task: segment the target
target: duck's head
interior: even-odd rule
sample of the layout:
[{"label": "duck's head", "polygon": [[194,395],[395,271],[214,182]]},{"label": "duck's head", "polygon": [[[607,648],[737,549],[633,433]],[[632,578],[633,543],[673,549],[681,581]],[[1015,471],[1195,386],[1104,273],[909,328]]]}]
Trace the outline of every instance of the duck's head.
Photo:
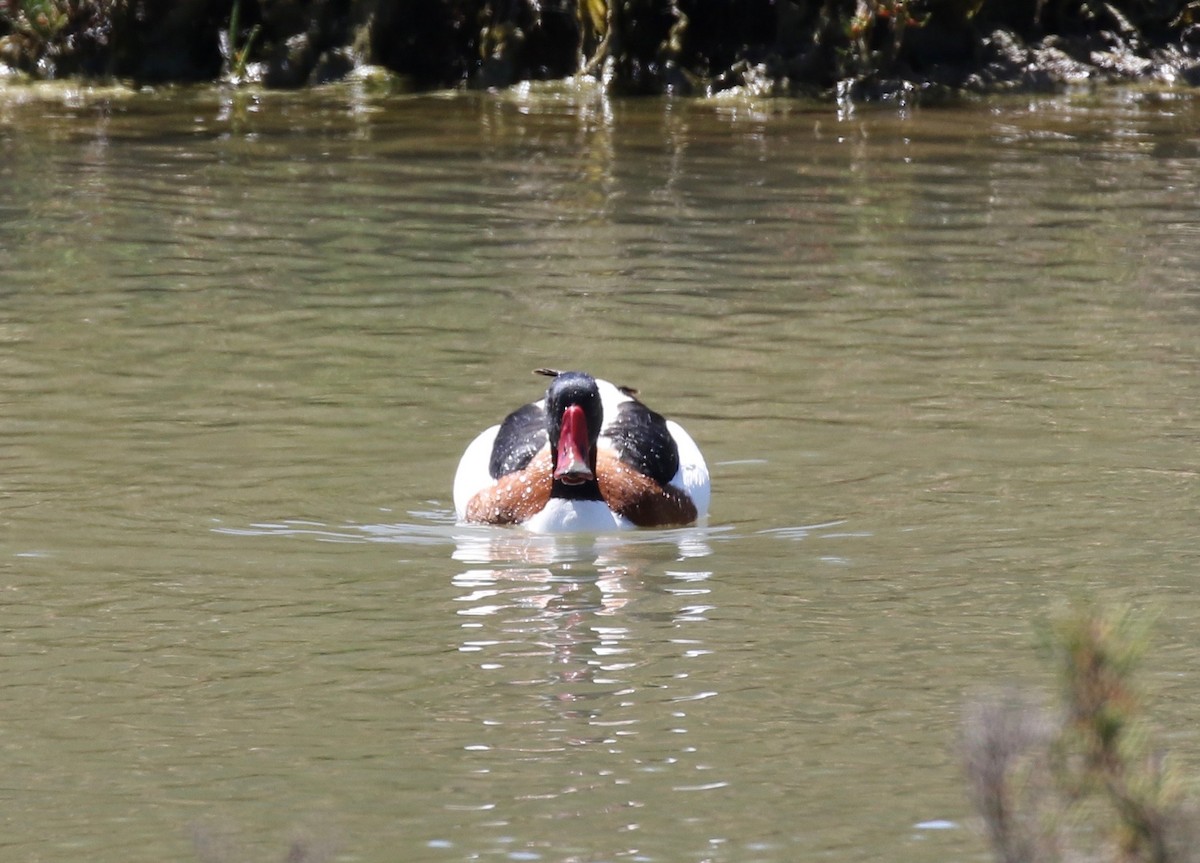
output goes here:
[{"label": "duck's head", "polygon": [[601,395],[595,379],[584,372],[561,372],[555,377],[546,393],[546,407],[553,479],[567,486],[577,486],[596,481],[596,449],[603,418]]}]

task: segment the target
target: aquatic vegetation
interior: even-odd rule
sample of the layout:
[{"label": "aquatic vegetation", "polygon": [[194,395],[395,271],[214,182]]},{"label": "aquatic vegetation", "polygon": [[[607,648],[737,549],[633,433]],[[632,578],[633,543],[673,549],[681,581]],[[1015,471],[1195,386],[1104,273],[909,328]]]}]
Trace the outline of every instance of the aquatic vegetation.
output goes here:
[{"label": "aquatic vegetation", "polygon": [[579,21],[580,35],[579,53],[582,61],[581,70],[584,74],[593,74],[608,56],[612,32],[612,7],[607,0],[579,0],[577,7],[577,17]]},{"label": "aquatic vegetation", "polygon": [[246,79],[250,55],[262,26],[256,23],[244,33],[241,28],[241,0],[234,0],[229,19],[229,24],[221,41],[221,48],[226,67],[226,76],[234,82],[239,83]]},{"label": "aquatic vegetation", "polygon": [[1200,0],[802,0],[514,0],[500,4],[491,0],[188,0],[172,4],[129,0],[0,0],[0,61],[44,77],[67,74],[116,76],[142,82],[244,78],[253,66],[268,86],[292,87],[338,79],[361,65],[384,67],[425,87],[502,87],[529,80],[595,75],[614,91],[628,93],[712,94],[733,89],[777,95],[800,93],[856,98],[1018,87],[1047,89],[1067,82],[1142,79],[1200,82]]},{"label": "aquatic vegetation", "polygon": [[[24,31],[42,40],[50,40],[60,32],[68,21],[68,4],[62,0],[23,0],[16,4],[16,14],[10,18],[15,29]],[[12,14],[6,11],[4,15],[8,16]]]},{"label": "aquatic vegetation", "polygon": [[89,3],[78,0],[0,0],[0,62],[50,79],[58,74],[85,71],[97,54],[97,47],[107,40],[110,23],[117,11],[120,0],[93,0]]},{"label": "aquatic vegetation", "polygon": [[1001,863],[1053,863],[1078,860],[1124,863],[1179,863],[1200,859],[1200,816],[1188,800],[1183,782],[1167,757],[1151,746],[1143,696],[1133,676],[1146,645],[1146,627],[1128,609],[1089,609],[1061,614],[1048,626],[1044,643],[1060,677],[1061,706],[1055,711],[1039,706],[1028,696],[1010,692],[981,699],[968,706],[964,727],[964,761],[972,799],[983,820],[989,843]]}]

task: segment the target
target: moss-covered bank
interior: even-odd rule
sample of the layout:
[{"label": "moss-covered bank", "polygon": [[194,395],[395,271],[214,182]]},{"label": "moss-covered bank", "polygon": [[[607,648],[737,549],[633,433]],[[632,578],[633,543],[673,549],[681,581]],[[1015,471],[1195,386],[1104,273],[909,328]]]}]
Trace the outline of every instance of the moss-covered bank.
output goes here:
[{"label": "moss-covered bank", "polygon": [[270,87],[296,87],[335,80],[362,66],[385,67],[420,88],[505,86],[522,80],[564,77],[581,71],[604,76],[614,91],[633,93],[709,93],[740,86],[775,94],[808,93],[877,96],[933,91],[1050,88],[1069,82],[1149,79],[1200,84],[1200,0],[678,0],[0,0],[0,64],[39,77],[115,78],[144,83],[258,79]]}]

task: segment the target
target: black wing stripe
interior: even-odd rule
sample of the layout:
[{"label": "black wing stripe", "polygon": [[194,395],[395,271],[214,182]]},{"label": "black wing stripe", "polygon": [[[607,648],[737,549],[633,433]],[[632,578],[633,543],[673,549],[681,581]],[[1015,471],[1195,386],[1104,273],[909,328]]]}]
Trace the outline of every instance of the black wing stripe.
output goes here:
[{"label": "black wing stripe", "polygon": [[616,419],[607,425],[604,432],[613,442],[621,461],[663,485],[669,482],[678,472],[680,463],[677,445],[671,435],[664,417],[635,399],[621,403]]},{"label": "black wing stripe", "polygon": [[533,458],[547,443],[546,414],[538,404],[530,403],[510,413],[503,421],[495,439],[489,463],[489,473],[495,479],[525,468]]}]

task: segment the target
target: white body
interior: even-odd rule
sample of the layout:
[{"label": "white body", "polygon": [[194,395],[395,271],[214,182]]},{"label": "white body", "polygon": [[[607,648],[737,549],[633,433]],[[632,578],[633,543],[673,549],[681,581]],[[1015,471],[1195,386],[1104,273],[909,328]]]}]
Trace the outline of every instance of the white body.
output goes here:
[{"label": "white body", "polygon": [[[613,512],[602,501],[583,501],[552,499],[543,510],[522,524],[527,530],[540,533],[569,532],[604,532],[635,527],[631,522]],[[463,523],[469,502],[476,494],[495,483],[489,472],[489,464],[494,443],[500,428],[499,423],[480,433],[467,448],[459,462],[454,481],[453,494],[457,519]],[[698,520],[707,516],[710,497],[710,476],[703,457],[691,436],[674,421],[668,420],[667,425],[678,449],[680,468],[668,484],[688,494],[696,508]],[[595,379],[600,391],[605,424],[618,413],[619,405],[633,399],[607,380]],[[598,445],[612,447],[612,443],[602,427]],[[545,410],[545,398],[536,403]]]}]

